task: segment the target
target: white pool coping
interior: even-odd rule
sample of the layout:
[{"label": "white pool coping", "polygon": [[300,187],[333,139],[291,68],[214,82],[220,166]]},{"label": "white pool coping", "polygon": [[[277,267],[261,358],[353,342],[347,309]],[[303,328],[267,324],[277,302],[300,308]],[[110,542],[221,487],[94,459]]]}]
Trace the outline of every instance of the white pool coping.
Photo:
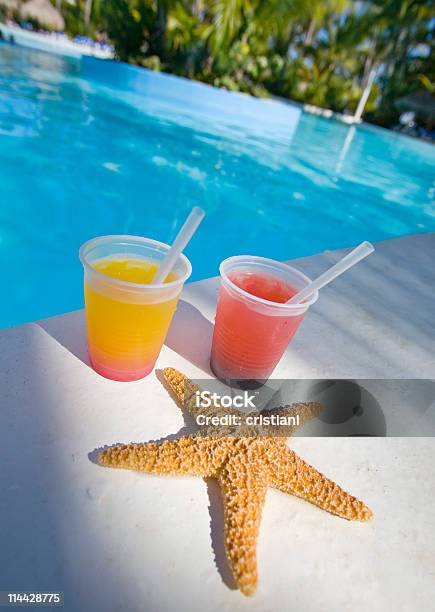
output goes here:
[{"label": "white pool coping", "polygon": [[[260,581],[257,595],[250,601],[228,587],[222,544],[222,520],[216,487],[197,478],[160,478],[131,472],[102,469],[89,460],[88,452],[105,444],[154,439],[177,433],[183,426],[183,418],[155,376],[133,383],[118,383],[100,378],[87,364],[82,311],[0,331],[0,524],[3,530],[0,549],[1,589],[57,589],[65,591],[65,610],[150,610],[155,612],[203,609],[260,612],[268,609],[380,611],[431,609],[435,593],[433,555],[435,468],[434,438],[294,438],[289,444],[306,459],[372,507],[376,518],[371,524],[348,523],[295,498],[269,490],[258,548]],[[306,378],[435,378],[435,234],[425,234],[376,243],[376,253],[322,292],[276,372],[277,377]],[[212,325],[218,282],[215,278],[187,285],[157,367],[173,366],[194,377],[206,377]],[[310,276],[317,275],[344,253],[337,251],[291,262]]]},{"label": "white pool coping", "polygon": [[5,40],[23,47],[71,57],[80,58],[83,56],[90,56],[102,59],[113,59],[114,55],[113,51],[109,49],[105,49],[87,44],[76,42],[66,37],[61,37],[51,33],[36,32],[27,30],[15,25],[0,23],[0,30],[3,34]]}]

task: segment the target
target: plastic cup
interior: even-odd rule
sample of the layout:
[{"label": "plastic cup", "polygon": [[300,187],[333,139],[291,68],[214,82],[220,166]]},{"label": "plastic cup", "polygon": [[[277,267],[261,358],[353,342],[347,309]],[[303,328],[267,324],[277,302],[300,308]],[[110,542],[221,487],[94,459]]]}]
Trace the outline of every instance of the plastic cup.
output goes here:
[{"label": "plastic cup", "polygon": [[163,344],[183,286],[191,273],[191,264],[184,255],[180,255],[173,268],[174,281],[155,284],[138,283],[111,277],[95,269],[108,261],[127,261],[137,265],[160,265],[171,246],[150,239],[133,236],[114,235],[95,238],[85,243],[80,249],[79,257],[84,267],[84,286],[86,319],[89,353],[92,366],[96,372],[107,378],[120,381],[131,381],[143,378],[152,371]]},{"label": "plastic cup", "polygon": [[244,381],[263,381],[269,378],[299,326],[307,310],[318,298],[317,290],[305,301],[297,305],[271,301],[253,295],[238,286],[232,279],[248,274],[264,277],[269,281],[290,285],[296,294],[312,281],[301,272],[284,263],[260,257],[248,256],[238,256],[225,259],[220,266],[221,284],[216,315],[211,354],[211,367],[216,376],[225,382]]}]

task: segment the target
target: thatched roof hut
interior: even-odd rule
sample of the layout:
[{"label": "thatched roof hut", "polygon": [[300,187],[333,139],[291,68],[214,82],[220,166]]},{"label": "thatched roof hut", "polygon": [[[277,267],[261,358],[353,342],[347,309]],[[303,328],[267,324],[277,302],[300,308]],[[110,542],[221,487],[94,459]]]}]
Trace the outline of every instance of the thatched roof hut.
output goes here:
[{"label": "thatched roof hut", "polygon": [[20,11],[20,15],[22,19],[33,20],[37,21],[40,26],[52,30],[60,31],[64,29],[65,25],[63,17],[57,9],[51,4],[49,0],[29,0],[22,5]]},{"label": "thatched roof hut", "polygon": [[0,7],[5,8],[8,12],[12,13],[17,11],[19,6],[19,0],[0,0]]}]

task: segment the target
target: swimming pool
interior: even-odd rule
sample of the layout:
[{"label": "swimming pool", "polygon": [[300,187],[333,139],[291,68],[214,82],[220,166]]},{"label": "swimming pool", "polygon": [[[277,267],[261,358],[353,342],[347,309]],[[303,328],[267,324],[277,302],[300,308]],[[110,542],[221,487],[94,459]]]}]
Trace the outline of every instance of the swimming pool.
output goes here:
[{"label": "swimming pool", "polygon": [[206,208],[207,217],[186,252],[193,265],[193,280],[217,274],[219,261],[228,256],[247,253],[286,259],[355,244],[359,242],[435,230],[435,215],[433,173],[435,150],[434,146],[366,125],[351,127],[303,113],[297,106],[234,94],[182,79],[91,58],[75,60],[0,44],[0,260],[2,272],[2,299],[0,303],[0,328],[82,307],[82,271],[77,255],[79,246],[92,236],[115,233],[139,234],[170,242],[193,203]]}]

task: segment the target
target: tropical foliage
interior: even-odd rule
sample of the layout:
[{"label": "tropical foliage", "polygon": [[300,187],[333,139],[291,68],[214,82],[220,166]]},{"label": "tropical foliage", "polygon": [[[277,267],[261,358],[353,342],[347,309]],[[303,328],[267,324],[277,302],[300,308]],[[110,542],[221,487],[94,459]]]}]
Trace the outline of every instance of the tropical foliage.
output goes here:
[{"label": "tropical foliage", "polygon": [[[57,6],[61,6],[68,31],[74,34],[105,31],[115,47],[118,57],[122,60],[204,81],[214,85],[257,95],[276,95],[342,112],[354,113],[361,96],[369,81],[375,78],[365,109],[365,118],[386,125],[396,123],[398,113],[394,102],[403,95],[422,90],[434,92],[435,70],[433,55],[435,17],[433,0],[77,0],[52,0]],[[83,19],[87,9],[90,19]]]},{"label": "tropical foliage", "polygon": [[372,71],[376,71],[377,77],[366,106],[366,116],[389,125],[397,120],[397,112],[394,102],[399,96],[427,87],[434,87],[434,60],[430,53],[433,42],[434,25],[432,0],[373,0],[362,2],[339,0],[105,0],[100,9],[104,25],[121,59],[205,81],[215,85],[259,95],[273,94],[338,111],[354,112]]}]

